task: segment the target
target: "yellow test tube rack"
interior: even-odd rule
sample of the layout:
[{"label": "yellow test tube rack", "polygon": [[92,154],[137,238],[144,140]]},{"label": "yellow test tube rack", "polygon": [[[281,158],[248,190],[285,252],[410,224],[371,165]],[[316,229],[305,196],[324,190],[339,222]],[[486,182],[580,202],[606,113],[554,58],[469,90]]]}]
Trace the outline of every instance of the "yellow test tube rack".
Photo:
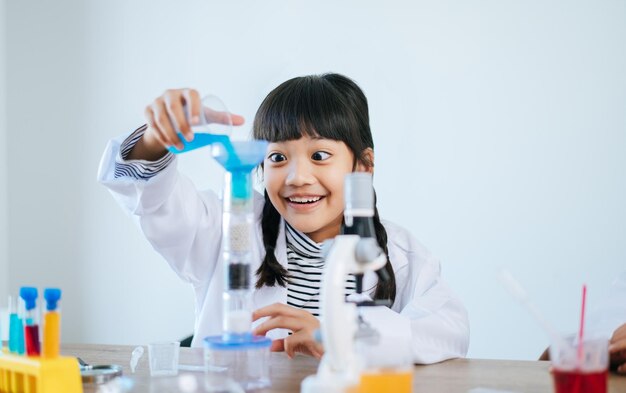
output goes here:
[{"label": "yellow test tube rack", "polygon": [[0,393],[83,393],[82,382],[79,365],[77,359],[73,357],[64,357],[48,358],[22,356],[5,353],[0,353]]}]

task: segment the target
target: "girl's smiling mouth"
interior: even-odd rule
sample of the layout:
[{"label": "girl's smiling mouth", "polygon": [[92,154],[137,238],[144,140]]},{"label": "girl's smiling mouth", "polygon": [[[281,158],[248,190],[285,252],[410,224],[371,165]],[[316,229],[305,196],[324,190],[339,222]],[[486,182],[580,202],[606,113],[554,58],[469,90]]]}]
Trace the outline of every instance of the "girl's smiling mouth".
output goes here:
[{"label": "girl's smiling mouth", "polygon": [[308,210],[313,208],[319,205],[321,200],[322,201],[326,196],[318,195],[292,195],[284,198],[288,205],[292,208],[296,210]]}]

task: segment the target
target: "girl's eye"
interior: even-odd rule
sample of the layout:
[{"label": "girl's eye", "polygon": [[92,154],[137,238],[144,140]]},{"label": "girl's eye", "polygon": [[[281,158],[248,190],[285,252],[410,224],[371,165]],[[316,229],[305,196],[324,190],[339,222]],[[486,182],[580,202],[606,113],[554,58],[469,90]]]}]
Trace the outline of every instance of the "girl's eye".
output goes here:
[{"label": "girl's eye", "polygon": [[314,153],[313,154],[311,157],[313,160],[318,161],[322,161],[327,159],[330,158],[331,155],[328,153],[323,151],[319,151]]},{"label": "girl's eye", "polygon": [[273,162],[281,162],[286,160],[286,158],[283,154],[279,153],[273,153],[268,156],[269,160]]}]

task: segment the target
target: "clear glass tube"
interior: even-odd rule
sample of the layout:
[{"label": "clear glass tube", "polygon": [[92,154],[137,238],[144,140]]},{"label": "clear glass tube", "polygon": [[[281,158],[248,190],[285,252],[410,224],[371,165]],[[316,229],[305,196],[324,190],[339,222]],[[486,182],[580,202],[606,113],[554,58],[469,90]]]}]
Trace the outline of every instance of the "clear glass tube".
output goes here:
[{"label": "clear glass tube", "polygon": [[24,327],[24,338],[26,353],[29,356],[39,356],[40,352],[39,325],[39,320],[37,304],[38,292],[37,288],[33,287],[20,287],[20,298],[23,299],[25,305],[24,320],[23,319]]},{"label": "clear glass tube", "polygon": [[57,288],[46,288],[44,292],[44,296],[46,303],[46,311],[43,317],[43,343],[41,348],[43,357],[50,358],[55,358],[59,356],[60,350],[60,306],[59,302],[61,297],[61,290]]},{"label": "clear glass tube", "polygon": [[9,316],[10,320],[9,327],[9,344],[8,342],[9,351],[16,354],[24,354],[25,350],[24,341],[23,311],[24,307],[20,298],[9,296]]},{"label": "clear glass tube", "polygon": [[32,309],[27,309],[25,313],[24,324],[24,336],[26,351],[27,356],[39,356],[41,351],[39,334],[38,313],[36,308]]},{"label": "clear glass tube", "polygon": [[252,176],[250,171],[243,170],[239,171],[226,172],[225,179],[223,202],[223,253],[225,282],[223,297],[223,328],[225,339],[235,339],[239,336],[249,336],[251,332],[252,314],[251,268],[253,232],[254,225],[253,208]]}]

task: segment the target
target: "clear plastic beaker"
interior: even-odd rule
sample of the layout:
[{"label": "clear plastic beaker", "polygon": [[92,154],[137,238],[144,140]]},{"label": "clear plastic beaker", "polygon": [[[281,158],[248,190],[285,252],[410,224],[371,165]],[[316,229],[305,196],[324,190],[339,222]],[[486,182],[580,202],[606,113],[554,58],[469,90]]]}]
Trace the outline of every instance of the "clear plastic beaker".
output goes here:
[{"label": "clear plastic beaker", "polygon": [[364,361],[363,368],[360,378],[359,393],[374,393],[383,391],[387,391],[397,393],[408,393],[412,392],[413,379],[413,366],[410,345],[400,338],[380,336],[373,339],[367,338],[357,340],[356,345],[357,352]]},{"label": "clear plastic beaker", "polygon": [[235,341],[225,341],[222,335],[206,337],[204,341],[205,366],[209,377],[225,376],[233,380],[245,390],[251,390],[264,388],[270,386],[269,360],[270,354],[271,339],[263,336],[250,336],[249,340]]},{"label": "clear plastic beaker", "polygon": [[[230,113],[220,98],[214,95],[205,95],[201,101],[201,109],[199,115],[199,122],[191,125],[194,132],[204,132],[212,134],[230,136],[232,132],[232,118]],[[187,116],[189,120],[191,117],[190,107],[186,105]]]},{"label": "clear plastic beaker", "polygon": [[179,353],[180,347],[180,342],[156,342],[148,345],[149,353],[149,364],[151,376],[169,376],[178,374]]},{"label": "clear plastic beaker", "polygon": [[550,346],[550,357],[552,365],[551,371],[554,381],[555,393],[581,392],[602,393],[607,393],[608,368],[609,364],[608,338],[584,338],[580,347],[577,336],[571,335]]},{"label": "clear plastic beaker", "polygon": [[173,120],[173,125],[183,145],[183,149],[180,150],[173,145],[167,149],[174,153],[183,153],[216,143],[222,144],[229,143],[232,132],[232,127],[233,123],[231,115],[224,104],[217,96],[211,95],[206,95],[201,102],[201,109],[198,117],[198,121],[194,122],[192,118],[190,105],[185,105],[185,111],[188,124],[189,123],[194,134],[194,139],[190,141],[186,141],[178,124]]}]

